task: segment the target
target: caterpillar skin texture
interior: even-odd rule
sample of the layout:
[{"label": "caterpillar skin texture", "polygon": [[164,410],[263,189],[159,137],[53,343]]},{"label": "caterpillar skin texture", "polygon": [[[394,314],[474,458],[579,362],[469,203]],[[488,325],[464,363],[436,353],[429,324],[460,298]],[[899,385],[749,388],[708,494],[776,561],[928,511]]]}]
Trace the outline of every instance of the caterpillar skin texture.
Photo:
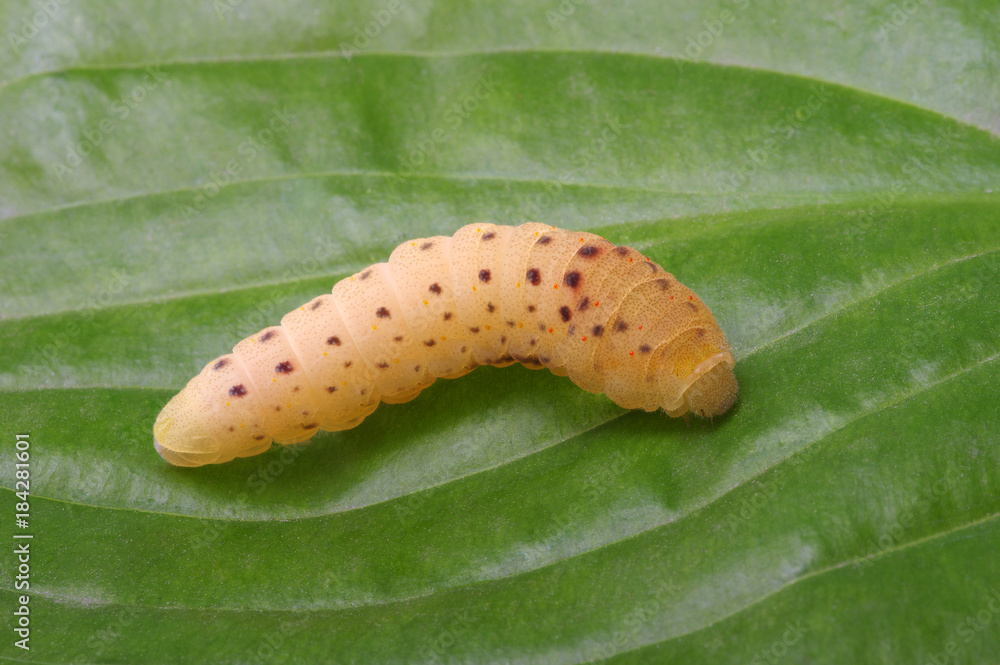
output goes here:
[{"label": "caterpillar skin texture", "polygon": [[451,237],[439,236],[404,242],[393,251],[387,263],[379,263],[337,283],[330,294],[320,296],[284,316],[279,326],[269,327],[237,344],[232,353],[211,361],[161,411],[154,426],[154,447],[168,463],[195,467],[263,453],[272,443],[293,444],[309,439],[319,430],[336,431],[355,427],[381,403],[409,402],[438,378],[458,378],[480,365],[506,366],[518,361],[533,369],[547,368],[590,392],[603,393],[622,407],[650,411],[662,408],[674,418],[690,413],[708,417],[723,414],[735,400],[737,387],[729,345],[708,307],[689,289],[634,249],[614,245],[599,236],[530,223],[515,227],[486,224],[465,225]]}]

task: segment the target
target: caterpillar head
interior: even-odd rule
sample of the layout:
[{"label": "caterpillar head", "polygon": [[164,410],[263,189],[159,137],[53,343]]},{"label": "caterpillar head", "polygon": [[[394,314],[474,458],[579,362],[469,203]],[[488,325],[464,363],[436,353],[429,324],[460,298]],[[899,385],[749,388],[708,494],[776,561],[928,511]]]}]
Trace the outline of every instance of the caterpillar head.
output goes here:
[{"label": "caterpillar head", "polygon": [[706,330],[700,327],[684,332],[669,345],[668,349],[657,365],[658,381],[663,399],[661,405],[671,417],[683,416],[688,413],[710,418],[724,414],[735,403],[738,387],[733,370],[735,360],[721,331]]},{"label": "caterpillar head", "polygon": [[722,415],[731,407],[735,400],[738,388],[733,369],[735,362],[731,354],[727,351],[715,354],[698,365],[693,371],[690,377],[691,382],[682,395],[685,412],[690,412],[703,417],[712,417]]}]

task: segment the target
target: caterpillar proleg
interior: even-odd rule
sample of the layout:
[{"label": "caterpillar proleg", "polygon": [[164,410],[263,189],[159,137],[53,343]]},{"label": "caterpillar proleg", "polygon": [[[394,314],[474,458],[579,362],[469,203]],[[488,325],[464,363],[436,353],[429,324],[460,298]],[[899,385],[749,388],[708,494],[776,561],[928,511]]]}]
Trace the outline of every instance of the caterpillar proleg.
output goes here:
[{"label": "caterpillar proleg", "polygon": [[439,236],[406,241],[393,251],[387,263],[378,263],[336,283],[331,294],[321,295],[284,316],[278,326],[268,327],[238,343],[232,353],[210,361],[162,410],[154,425],[154,447],[168,463],[195,467],[263,453],[272,443],[291,444],[310,439],[318,430],[337,431],[355,427],[383,401],[392,404],[410,401],[438,378],[456,378],[481,365],[506,366],[516,362],[567,377],[586,391],[605,394],[621,407],[651,411],[661,408],[674,418],[691,413],[707,417],[723,414],[735,400],[737,387],[729,345],[708,307],[689,289],[636,250],[613,244],[598,236],[530,222],[516,227],[487,224],[465,225],[451,237]]}]

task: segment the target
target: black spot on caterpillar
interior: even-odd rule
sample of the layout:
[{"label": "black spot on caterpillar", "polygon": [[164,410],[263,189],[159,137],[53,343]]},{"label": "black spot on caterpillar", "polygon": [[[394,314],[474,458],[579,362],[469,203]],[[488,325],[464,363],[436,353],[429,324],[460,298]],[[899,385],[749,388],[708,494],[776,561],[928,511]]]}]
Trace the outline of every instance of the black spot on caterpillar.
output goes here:
[{"label": "black spot on caterpillar", "polygon": [[279,326],[271,326],[237,344],[232,353],[212,361],[164,407],[154,425],[154,447],[169,463],[185,466],[219,463],[264,452],[274,441],[288,445],[310,439],[319,429],[333,431],[355,427],[382,402],[399,403],[411,400],[438,378],[455,378],[485,363],[504,367],[519,358],[530,368],[547,368],[591,392],[602,392],[624,408],[663,409],[671,416],[723,414],[734,402],[737,388],[729,345],[710,311],[688,288],[633,249],[615,246],[598,236],[531,223],[515,227],[486,224],[464,226],[454,236],[419,239],[400,244],[389,258],[337,283],[331,294],[321,295],[283,317]]}]

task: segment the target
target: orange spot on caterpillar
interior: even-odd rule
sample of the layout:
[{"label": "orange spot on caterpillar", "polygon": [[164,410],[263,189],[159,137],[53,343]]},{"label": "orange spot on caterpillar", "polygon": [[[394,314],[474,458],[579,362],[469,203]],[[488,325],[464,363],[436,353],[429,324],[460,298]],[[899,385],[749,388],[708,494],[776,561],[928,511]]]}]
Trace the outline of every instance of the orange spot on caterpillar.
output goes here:
[{"label": "orange spot on caterpillar", "polygon": [[634,259],[630,257],[629,260],[629,262],[633,262],[634,260]]},{"label": "orange spot on caterpillar", "polygon": [[551,327],[547,329],[550,334],[554,332],[554,329]]},{"label": "orange spot on caterpillar", "polygon": [[411,246],[415,246],[416,244],[415,242],[411,242]]},{"label": "orange spot on caterpillar", "polygon": [[272,381],[275,382],[278,380],[275,378],[273,378]]},{"label": "orange spot on caterpillar", "polygon": [[580,340],[585,342],[587,339],[586,335],[585,337],[584,335]]},{"label": "orange spot on caterpillar", "polygon": [[377,325],[374,324],[371,326],[373,330],[377,330]]},{"label": "orange spot on caterpillar", "polygon": [[226,402],[227,407],[229,404],[230,406],[230,402]]},{"label": "orange spot on caterpillar", "polygon": [[671,301],[673,298],[674,300],[674,296],[670,296]]},{"label": "orange spot on caterpillar", "polygon": [[472,290],[475,292],[477,290],[475,285],[474,287],[473,285]]},{"label": "orange spot on caterpillar", "polygon": [[488,330],[492,329],[491,328],[491,326],[489,325],[485,325],[485,329]]},{"label": "orange spot on caterpillar", "polygon": [[554,290],[559,288],[559,285],[557,283],[553,285]]},{"label": "orange spot on caterpillar", "polygon": [[632,356],[634,355],[634,351],[629,351],[629,355]]},{"label": "orange spot on caterpillar", "polygon": [[518,322],[518,326],[519,328],[523,328],[523,322]]},{"label": "orange spot on caterpillar", "polygon": [[245,425],[241,423],[240,426],[242,428],[246,427],[245,426]]},{"label": "orange spot on caterpillar", "polygon": [[644,327],[641,325],[639,325],[638,328],[640,330]]},{"label": "orange spot on caterpillar", "polygon": [[323,356],[327,356],[328,355],[327,352],[323,352]]},{"label": "orange spot on caterpillar", "polygon": [[595,307],[598,307],[600,303],[599,301],[595,301],[594,304]]},{"label": "orange spot on caterpillar", "polygon": [[477,228],[477,233],[481,232],[481,228]]},{"label": "orange spot on caterpillar", "polygon": [[441,341],[446,341],[446,336],[442,336],[440,337]]},{"label": "orange spot on caterpillar", "polygon": [[693,298],[693,296],[689,295],[688,298],[690,300],[694,299]]},{"label": "orange spot on caterpillar", "polygon": [[393,362],[397,364],[400,362],[399,358],[395,358]]},{"label": "orange spot on caterpillar", "polygon": [[521,283],[519,282],[517,282],[516,285],[519,289],[521,287]]}]

